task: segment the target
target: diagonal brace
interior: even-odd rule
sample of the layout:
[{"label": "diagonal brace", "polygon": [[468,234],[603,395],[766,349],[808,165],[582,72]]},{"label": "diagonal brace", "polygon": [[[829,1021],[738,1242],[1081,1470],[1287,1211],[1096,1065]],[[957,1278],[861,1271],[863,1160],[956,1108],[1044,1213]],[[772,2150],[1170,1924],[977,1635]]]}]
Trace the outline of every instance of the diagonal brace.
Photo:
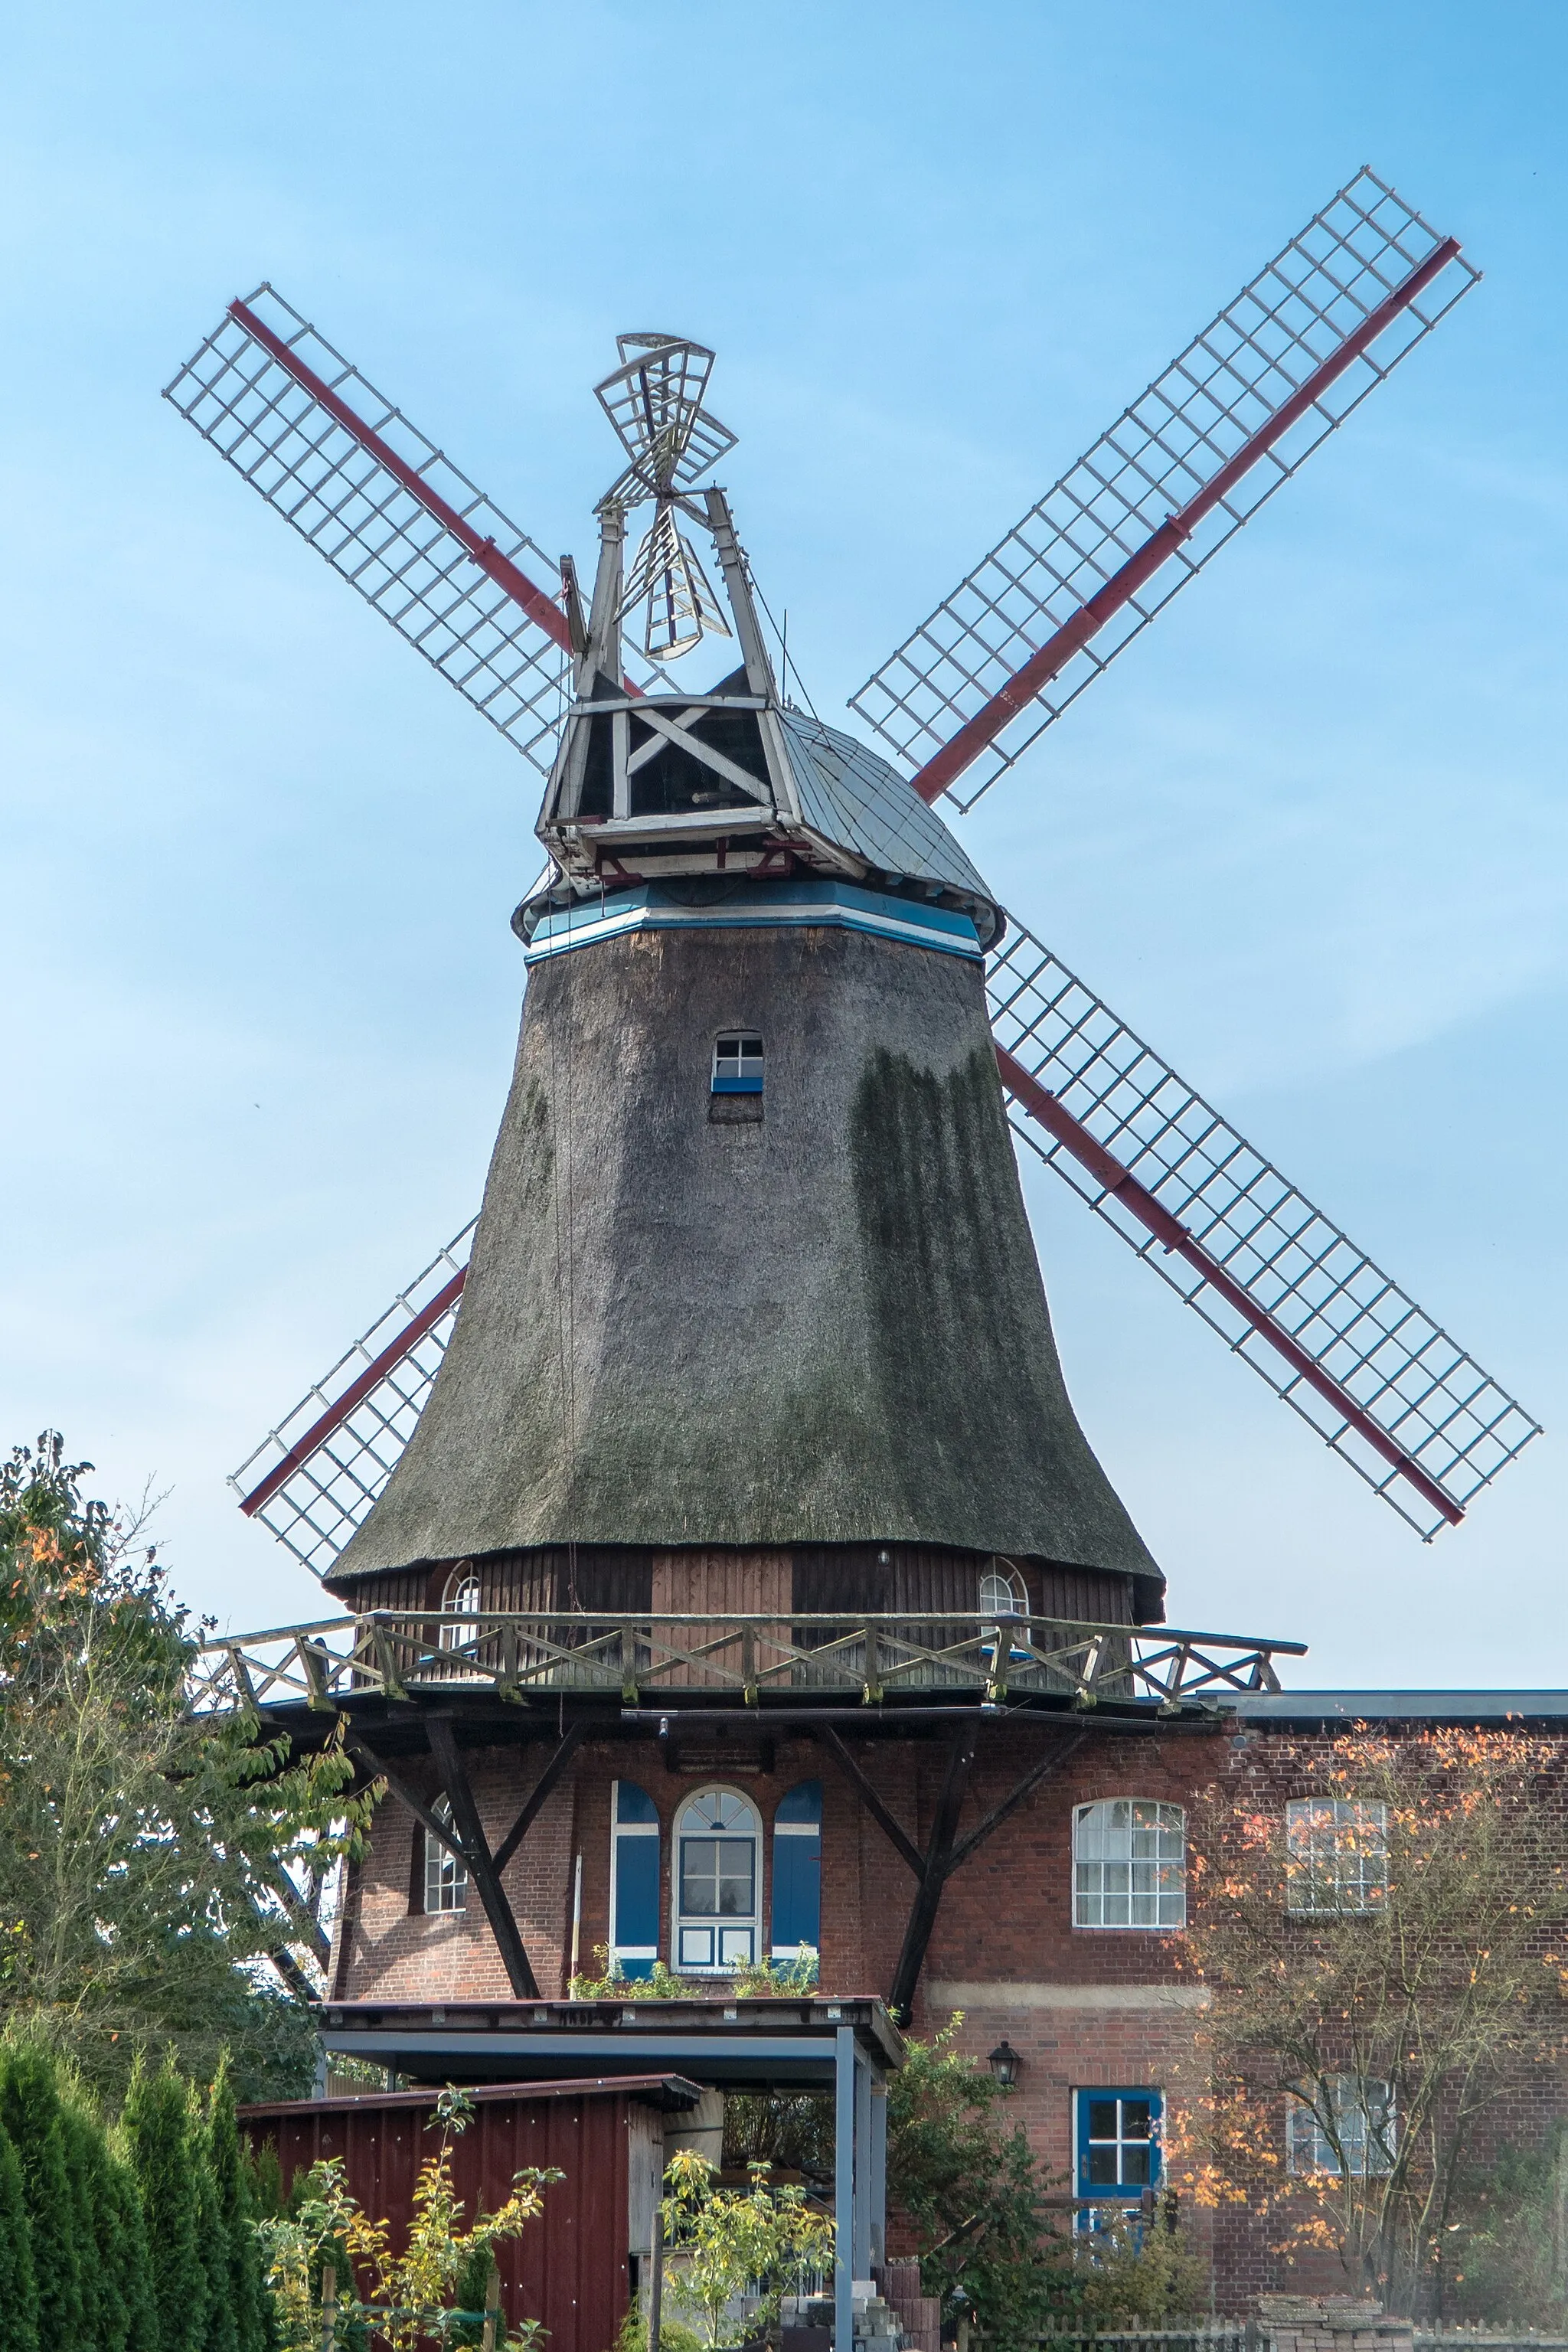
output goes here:
[{"label": "diagonal brace", "polygon": [[1027,1771],[1006,1798],[1003,1799],[965,1838],[954,1846],[947,1866],[950,1876],[965,1864],[984,1841],[1028,1798],[1040,1784],[1058,1771],[1089,1737],[1086,1729],[1062,1742]]},{"label": "diagonal brace", "polygon": [[373,1751],[359,1734],[351,1733],[344,1743],[349,1752],[361,1761],[373,1778],[384,1781],[390,1794],[468,1869],[471,1861],[452,1822],[442,1821],[437,1813]]},{"label": "diagonal brace", "polygon": [[426,1737],[444,1784],[470,1875],[476,1885],[515,1999],[538,2000],[539,1988],[488,1843],[450,1718],[433,1715],[426,1717]]},{"label": "diagonal brace", "polygon": [[837,1731],[826,1725],[818,1725],[813,1733],[819,1745],[825,1748],[859,1796],[866,1808],[917,1879],[923,1878],[927,1861],[897,1821]]},{"label": "diagonal brace", "polygon": [[889,2010],[900,2024],[908,2020],[951,1864],[958,1821],[974,1757],[979,1726],[972,1721],[956,1733],[950,1746],[948,1765],[930,1844],[922,1864],[920,1885],[910,1912],[889,2001]]},{"label": "diagonal brace", "polygon": [[498,1874],[503,1873],[542,1807],[555,1789],[587,1730],[585,1721],[571,1726],[545,1766],[512,1826],[493,1856],[493,1867]]},{"label": "diagonal brace", "polygon": [[907,2021],[946,1881],[973,1856],[983,1843],[1047,1780],[1058,1772],[1089,1737],[1086,1729],[1063,1740],[1027,1770],[1008,1794],[960,1842],[955,1834],[975,1748],[977,1726],[954,1738],[930,1848],[921,1865],[921,1885],[910,1918],[889,2004],[897,2021]]}]

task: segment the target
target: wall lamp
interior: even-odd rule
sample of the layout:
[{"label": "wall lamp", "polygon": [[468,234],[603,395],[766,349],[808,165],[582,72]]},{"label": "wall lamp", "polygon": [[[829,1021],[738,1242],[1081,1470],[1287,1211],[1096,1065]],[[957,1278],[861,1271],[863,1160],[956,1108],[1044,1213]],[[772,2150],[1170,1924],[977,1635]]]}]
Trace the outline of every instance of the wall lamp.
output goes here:
[{"label": "wall lamp", "polygon": [[1023,2063],[1020,2056],[1005,2037],[988,2055],[988,2064],[994,2079],[1001,2088],[1008,2091],[1016,2084]]}]

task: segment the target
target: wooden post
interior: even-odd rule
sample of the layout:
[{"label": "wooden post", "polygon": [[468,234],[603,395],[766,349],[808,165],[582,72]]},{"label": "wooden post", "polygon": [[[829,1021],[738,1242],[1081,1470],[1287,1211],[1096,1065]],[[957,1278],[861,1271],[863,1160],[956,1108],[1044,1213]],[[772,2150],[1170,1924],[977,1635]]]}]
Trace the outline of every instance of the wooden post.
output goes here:
[{"label": "wooden post", "polygon": [[500,2304],[500,2284],[498,2268],[492,2259],[488,2277],[481,2352],[495,2352]]},{"label": "wooden post", "polygon": [[650,2258],[651,2273],[649,2284],[647,2352],[658,2352],[662,2331],[664,2224],[664,2202],[659,2199],[655,2207]]},{"label": "wooden post", "polygon": [[336,2271],[332,2264],[325,2264],[322,2271],[321,2295],[322,2318],[321,2352],[333,2352],[336,2326]]}]

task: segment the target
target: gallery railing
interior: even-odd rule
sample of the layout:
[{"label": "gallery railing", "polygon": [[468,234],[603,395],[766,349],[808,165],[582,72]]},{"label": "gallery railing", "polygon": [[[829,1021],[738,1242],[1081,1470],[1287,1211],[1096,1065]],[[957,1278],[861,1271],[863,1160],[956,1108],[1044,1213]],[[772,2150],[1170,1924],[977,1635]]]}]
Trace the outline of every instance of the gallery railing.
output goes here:
[{"label": "gallery railing", "polygon": [[395,1700],[458,1685],[518,1703],[543,1694],[618,1696],[627,1704],[656,1702],[666,1695],[752,1706],[768,1699],[826,1697],[875,1704],[930,1694],[995,1706],[1035,1697],[1143,1702],[1168,1708],[1280,1687],[1273,1659],[1304,1654],[1304,1645],[1279,1640],[1016,1616],[985,1622],[972,1615],[839,1612],[830,1614],[476,1613],[376,1612],[213,1640],[202,1645],[189,1680],[189,1703],[195,1712],[256,1712],[294,1704],[325,1710],[377,1694]]}]

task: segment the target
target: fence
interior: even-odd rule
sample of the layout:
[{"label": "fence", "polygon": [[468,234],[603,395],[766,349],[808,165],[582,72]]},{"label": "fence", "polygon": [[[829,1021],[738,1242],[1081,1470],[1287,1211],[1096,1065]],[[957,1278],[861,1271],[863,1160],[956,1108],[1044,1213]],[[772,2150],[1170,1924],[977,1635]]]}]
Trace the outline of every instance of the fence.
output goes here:
[{"label": "fence", "polygon": [[197,1711],[246,1711],[292,1702],[321,1708],[374,1691],[401,1700],[413,1689],[451,1684],[486,1686],[503,1699],[566,1691],[654,1701],[669,1693],[702,1691],[749,1705],[768,1695],[844,1696],[868,1702],[926,1691],[995,1705],[1032,1697],[1147,1701],[1169,1707],[1279,1687],[1273,1655],[1299,1654],[1299,1645],[1173,1629],[1090,1623],[1019,1614],[988,1622],[962,1613],[790,1612],[785,1616],[760,1613],[479,1612],[468,1615],[381,1611],[203,1643],[191,1677],[190,1702]]}]

